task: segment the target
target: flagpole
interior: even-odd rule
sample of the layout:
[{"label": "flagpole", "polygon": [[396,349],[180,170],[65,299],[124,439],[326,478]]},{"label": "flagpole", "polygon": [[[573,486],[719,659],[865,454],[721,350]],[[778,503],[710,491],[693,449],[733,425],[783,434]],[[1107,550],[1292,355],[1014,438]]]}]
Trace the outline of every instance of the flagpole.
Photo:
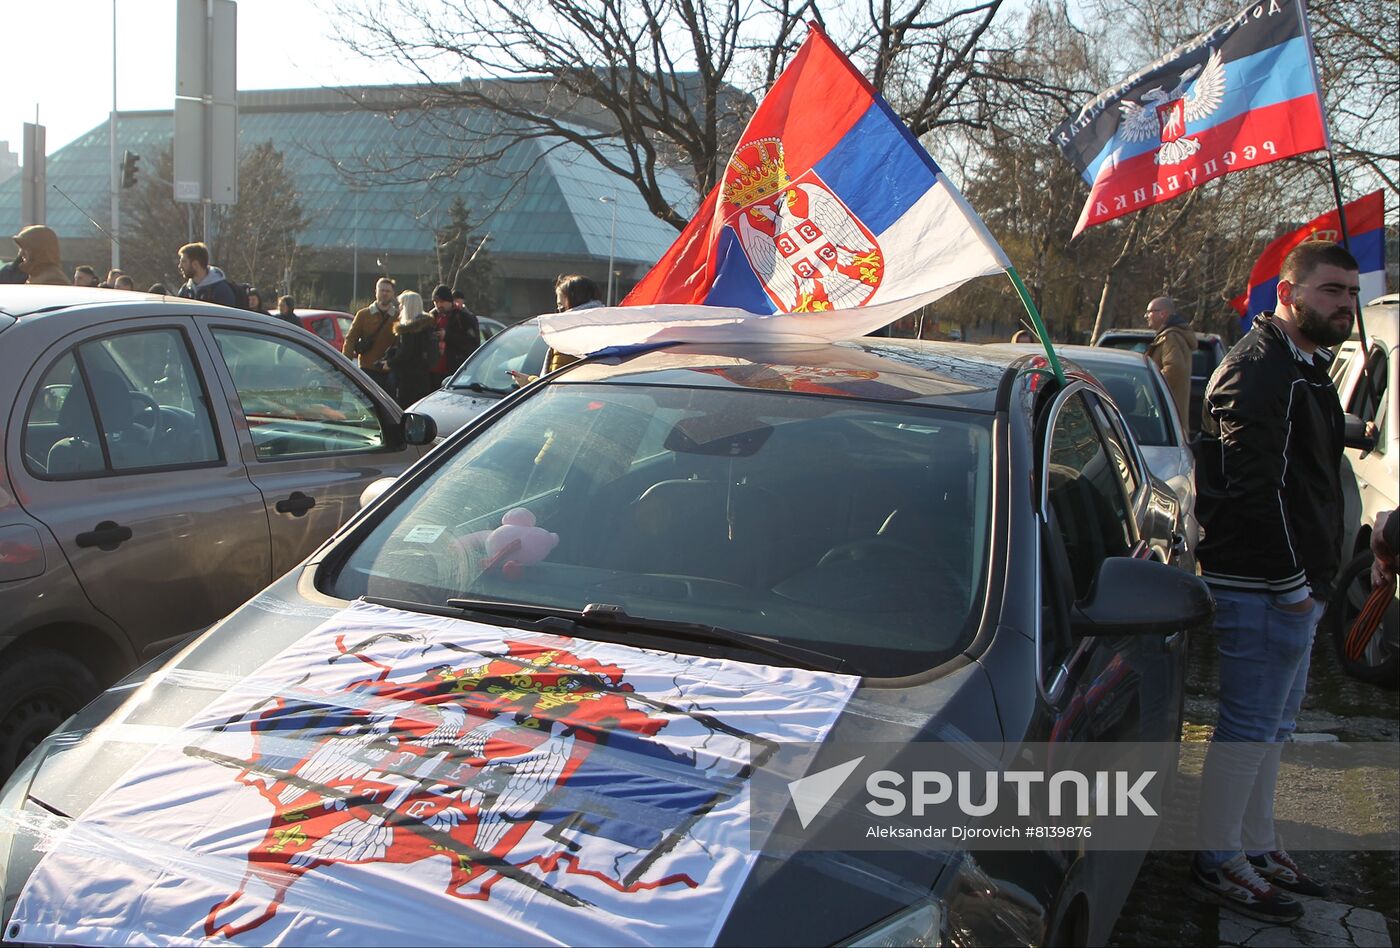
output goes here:
[{"label": "flagpole", "polygon": [[1066,383],[1063,370],[1044,323],[1026,287],[1014,266],[1008,266],[1006,271],[1014,285],[1026,310],[1032,321],[1035,330],[1044,348],[1057,382],[1063,387]]}]

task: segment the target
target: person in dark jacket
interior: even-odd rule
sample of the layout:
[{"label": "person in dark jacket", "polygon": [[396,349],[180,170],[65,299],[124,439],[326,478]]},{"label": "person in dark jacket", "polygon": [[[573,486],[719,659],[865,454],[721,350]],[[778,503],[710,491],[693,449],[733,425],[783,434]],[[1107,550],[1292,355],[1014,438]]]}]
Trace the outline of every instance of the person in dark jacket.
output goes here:
[{"label": "person in dark jacket", "polygon": [[396,383],[395,397],[401,407],[406,408],[433,391],[433,385],[430,371],[438,356],[433,315],[424,312],[421,294],[414,291],[405,291],[398,296],[398,318],[393,327],[396,342],[389,350],[386,357]]},{"label": "person in dark jacket", "polygon": [[1340,560],[1342,501],[1339,466],[1343,448],[1343,413],[1328,374],[1331,347],[1349,338],[1359,291],[1358,265],[1349,252],[1331,242],[1309,240],[1290,252],[1280,268],[1277,310],[1257,318],[1253,329],[1229,352],[1212,377],[1206,393],[1197,471],[1197,512],[1205,534],[1196,555],[1217,602],[1215,626],[1219,656],[1219,719],[1204,766],[1200,810],[1200,844],[1213,848],[1198,853],[1191,869],[1194,883],[1208,898],[1252,916],[1287,925],[1303,915],[1302,905],[1287,893],[1322,896],[1327,889],[1304,874],[1279,844],[1272,816],[1281,745],[1293,732],[1306,686],[1312,640]]},{"label": "person in dark jacket", "polygon": [[215,303],[231,307],[236,306],[235,294],[221,269],[211,265],[208,247],[202,241],[185,245],[180,248],[178,266],[181,274],[187,281],[176,293],[180,297]]},{"label": "person in dark jacket", "polygon": [[464,309],[454,297],[452,290],[445,285],[438,285],[433,292],[434,307],[432,313],[435,321],[439,344],[440,356],[433,368],[434,380],[439,386],[443,379],[452,374],[480,345],[480,325],[476,315]]},{"label": "person in dark jacket", "polygon": [[273,315],[299,328],[304,328],[300,320],[295,313],[295,303],[294,298],[288,295],[281,295],[277,301],[277,311]]},{"label": "person in dark jacket", "polygon": [[1377,516],[1370,543],[1374,558],[1371,575],[1373,587],[1394,582],[1397,571],[1397,557],[1400,553],[1400,517],[1397,510],[1379,512]]}]

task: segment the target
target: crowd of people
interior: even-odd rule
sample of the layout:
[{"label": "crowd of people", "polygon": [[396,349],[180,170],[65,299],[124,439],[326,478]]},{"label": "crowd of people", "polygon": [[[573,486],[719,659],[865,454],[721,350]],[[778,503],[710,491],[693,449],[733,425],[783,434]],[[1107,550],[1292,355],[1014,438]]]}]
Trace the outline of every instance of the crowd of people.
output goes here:
[{"label": "crowd of people", "polygon": [[[464,293],[439,284],[432,293],[431,308],[426,308],[421,293],[410,290],[399,293],[394,280],[386,276],[377,282],[375,302],[357,311],[342,350],[405,408],[440,386],[482,342],[478,317],[464,306]],[[151,284],[147,292],[181,297],[266,313],[303,329],[292,295],[276,296],[274,311],[268,311],[270,301],[257,287],[231,281],[221,268],[212,264],[208,247],[197,241],[178,248],[178,269],[185,281],[172,295],[164,283]],[[91,265],[78,265],[69,279],[62,264],[57,234],[45,225],[30,225],[14,236],[18,254],[0,269],[0,282],[80,286],[136,291],[135,278],[119,269],[111,268],[103,281]]]}]

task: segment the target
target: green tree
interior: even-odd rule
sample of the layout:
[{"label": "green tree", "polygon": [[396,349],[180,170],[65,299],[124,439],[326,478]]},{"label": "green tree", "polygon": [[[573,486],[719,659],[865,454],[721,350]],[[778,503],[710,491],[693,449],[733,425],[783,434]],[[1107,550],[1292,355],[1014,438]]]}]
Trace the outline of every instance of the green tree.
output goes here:
[{"label": "green tree", "polygon": [[[298,238],[308,224],[281,152],[265,141],[243,151],[239,164],[239,201],[233,205],[215,207],[210,223],[211,263],[222,268],[230,280],[254,284],[264,291],[264,300],[283,283],[299,252]],[[173,149],[168,145],[156,154],[153,164],[126,201],[122,235],[123,267],[147,282],[162,282],[173,292],[184,282],[176,267],[179,246],[203,235],[200,206],[176,202],[172,194]]]}]

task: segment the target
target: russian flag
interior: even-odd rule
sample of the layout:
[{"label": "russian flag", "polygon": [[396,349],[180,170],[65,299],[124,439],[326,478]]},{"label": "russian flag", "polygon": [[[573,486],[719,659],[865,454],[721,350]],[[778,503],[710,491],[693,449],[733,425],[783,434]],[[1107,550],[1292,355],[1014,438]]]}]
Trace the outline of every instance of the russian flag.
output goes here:
[{"label": "russian flag", "polygon": [[1301,0],[1252,0],[1247,7],[1091,101],[1058,128],[1051,138],[1092,189],[1074,231],[1076,236],[1085,229],[1171,199],[1225,174],[1329,146],[1305,12]]},{"label": "russian flag", "polygon": [[717,184],[676,241],[619,307],[576,310],[541,318],[542,334],[551,347],[578,355],[610,347],[678,341],[825,341],[860,337],[953,290],[968,279],[1005,270],[1010,262],[973,210],[879,94],[815,24],[800,49],[757,108]]},{"label": "russian flag", "polygon": [[[1282,261],[1296,246],[1310,239],[1341,241],[1341,227],[1338,213],[1335,209],[1317,217],[1302,227],[1276,239],[1265,248],[1250,273],[1247,292],[1231,301],[1231,305],[1241,314],[1241,331],[1248,331],[1256,315],[1273,310],[1277,302],[1277,285]],[[1360,271],[1360,301],[1364,304],[1386,293],[1384,240],[1384,209],[1383,190],[1377,190],[1344,206],[1350,250],[1358,262]]]}]

